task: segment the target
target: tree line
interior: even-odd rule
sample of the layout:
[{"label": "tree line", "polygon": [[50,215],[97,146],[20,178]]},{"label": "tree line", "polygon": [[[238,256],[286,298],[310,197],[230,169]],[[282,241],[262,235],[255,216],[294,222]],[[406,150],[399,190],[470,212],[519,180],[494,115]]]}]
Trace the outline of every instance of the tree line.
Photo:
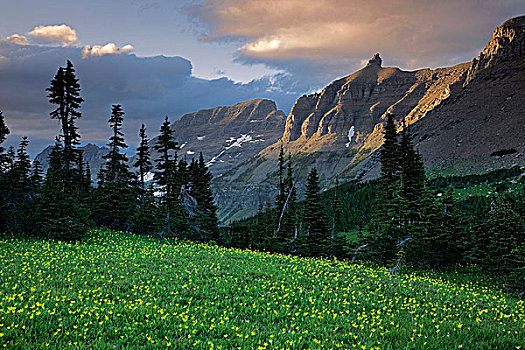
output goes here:
[{"label": "tree line", "polygon": [[[128,164],[129,160],[124,151],[127,147],[122,129],[125,114],[120,104],[113,104],[109,121],[111,136],[108,141],[109,152],[104,158],[106,162],[97,175],[97,186],[92,185],[90,166],[84,161],[83,153],[78,147],[81,141],[76,121],[83,116],[79,110],[84,101],[80,94],[80,85],[71,61],[67,61],[66,67],[60,67],[47,90],[49,102],[56,107],[50,114],[51,118],[59,121],[61,131],[49,156],[49,168],[45,175],[38,160],[32,163],[27,153],[28,139],[23,137],[17,150],[0,148],[0,232],[6,232],[41,236],[66,240],[75,240],[85,237],[91,228],[98,227],[141,233],[157,234],[161,237],[173,237],[203,241],[218,240],[218,222],[210,184],[212,178],[201,153],[199,159],[193,159],[188,163],[185,158],[179,159],[177,153],[180,147],[176,141],[167,116],[162,124],[159,137],[153,148],[159,156],[152,160],[145,124],[139,131],[140,142],[134,166],[137,170],[133,171]],[[0,146],[10,132],[0,111]],[[145,181],[152,172],[154,181]]]}]

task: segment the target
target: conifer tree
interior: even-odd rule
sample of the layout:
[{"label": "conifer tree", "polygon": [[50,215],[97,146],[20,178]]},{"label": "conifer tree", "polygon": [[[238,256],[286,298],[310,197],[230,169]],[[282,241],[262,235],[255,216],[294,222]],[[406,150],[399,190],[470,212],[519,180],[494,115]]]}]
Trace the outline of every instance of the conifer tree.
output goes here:
[{"label": "conifer tree", "polygon": [[149,140],[146,133],[146,128],[143,123],[139,131],[140,143],[137,149],[137,159],[134,165],[138,169],[139,187],[138,191],[139,197],[138,206],[133,215],[132,231],[138,233],[152,233],[154,229],[157,209],[154,197],[152,184],[146,187],[146,175],[153,169],[150,157],[150,150],[148,146]]},{"label": "conifer tree", "polygon": [[39,161],[35,160],[33,164],[31,175],[31,181],[34,186],[38,188],[42,186],[44,178],[44,175],[42,167]]},{"label": "conifer tree", "polygon": [[193,160],[190,169],[190,176],[192,180],[190,193],[193,198],[195,198],[197,205],[197,212],[194,220],[199,234],[199,238],[203,240],[211,240],[219,243],[219,234],[217,212],[216,214],[217,208],[215,204],[211,187],[212,174],[207,167],[202,153],[201,151],[198,162]]},{"label": "conifer tree", "polygon": [[148,145],[149,140],[146,133],[146,128],[143,123],[139,132],[140,142],[139,146],[137,149],[137,159],[134,165],[138,170],[141,188],[143,191],[146,189],[145,184],[145,177],[152,168],[152,164],[150,158],[150,151]]},{"label": "conifer tree", "polygon": [[62,131],[61,136],[64,143],[63,149],[64,155],[65,178],[67,190],[71,190],[78,179],[76,176],[74,169],[79,167],[78,161],[79,157],[78,150],[74,147],[79,144],[80,135],[78,133],[78,129],[75,123],[77,119],[81,117],[81,113],[78,110],[81,104],[84,100],[80,95],[80,86],[73,67],[72,63],[68,60],[65,68],[60,67],[51,83],[50,87],[46,89],[49,93],[48,96],[50,103],[57,105],[57,108],[50,113],[52,119],[58,119],[61,125]]},{"label": "conifer tree", "polygon": [[278,194],[275,202],[278,215],[278,221],[283,209],[286,198],[286,191],[284,178],[285,166],[284,149],[281,143],[278,161]]},{"label": "conifer tree", "polygon": [[320,256],[327,253],[330,240],[330,236],[327,219],[324,210],[320,194],[320,187],[319,178],[315,166],[310,172],[307,179],[307,185],[304,204],[303,221],[306,226],[306,237],[304,237],[305,245],[302,249],[302,254],[309,256]]},{"label": "conifer tree", "polygon": [[42,190],[42,197],[35,211],[39,233],[48,238],[53,238],[65,240],[77,240],[86,236],[91,223],[89,219],[90,212],[80,200],[78,196],[72,194],[66,190],[67,183],[64,181],[67,170],[64,165],[65,157],[62,145],[57,141],[49,157],[49,162],[50,166],[47,172]]},{"label": "conifer tree", "polygon": [[[2,144],[6,139],[10,132],[10,131],[6,124],[5,125],[5,120],[2,111],[0,111],[0,165],[2,165],[4,162],[2,157],[5,150],[5,149],[6,148],[2,147]],[[2,170],[1,166],[0,169],[1,170]]]},{"label": "conifer tree", "polygon": [[125,154],[121,152],[121,150],[127,148],[122,130],[124,112],[121,105],[117,104],[112,106],[112,112],[108,121],[112,130],[112,135],[109,139],[108,148],[109,146],[110,152],[103,157],[106,161],[106,165],[104,170],[105,174],[104,176],[105,180],[109,182],[112,181],[127,180],[129,176],[129,172],[127,164],[128,159]]},{"label": "conifer tree", "polygon": [[486,246],[479,248],[485,253],[484,264],[491,269],[503,273],[508,273],[512,268],[513,251],[519,248],[524,239],[525,225],[523,218],[514,211],[513,200],[506,194],[501,194],[496,197],[490,217],[488,225],[489,227],[483,240],[478,241]]},{"label": "conifer tree", "polygon": [[7,228],[7,223],[6,225],[7,217],[6,209],[7,201],[7,193],[9,185],[8,177],[9,163],[10,162],[8,154],[5,154],[5,149],[1,144],[6,140],[7,136],[10,132],[5,122],[4,117],[0,110],[0,232],[4,232]]},{"label": "conifer tree", "polygon": [[403,235],[400,226],[401,199],[399,191],[399,148],[396,129],[394,122],[394,116],[388,112],[384,133],[384,142],[380,152],[381,173],[378,189],[376,196],[374,215],[371,224],[371,230],[373,234],[369,243],[372,248],[372,257],[384,263],[391,261],[396,258],[397,245]]},{"label": "conifer tree", "polygon": [[344,254],[344,247],[345,243],[343,238],[340,234],[343,228],[342,221],[344,213],[340,196],[339,181],[336,177],[336,182],[334,190],[334,194],[332,200],[332,213],[333,213],[331,229],[330,256],[335,256],[342,257]]},{"label": "conifer tree", "polygon": [[110,150],[103,158],[107,161],[105,167],[101,169],[102,174],[99,178],[100,182],[96,192],[96,203],[94,213],[94,218],[97,224],[117,230],[128,230],[131,224],[131,213],[135,204],[134,179],[133,175],[129,170],[127,163],[128,159],[125,154],[120,151],[127,147],[122,130],[123,119],[124,113],[121,105],[112,105],[112,112],[108,121],[112,131],[112,135],[109,139],[108,145]]},{"label": "conifer tree", "polygon": [[26,136],[24,136],[21,141],[18,148],[17,153],[16,160],[14,165],[15,177],[15,190],[17,193],[17,197],[20,199],[28,194],[29,184],[30,186],[31,163],[29,155],[27,153],[27,147],[29,143]]},{"label": "conifer tree", "polygon": [[155,183],[160,187],[162,194],[160,203],[161,215],[159,218],[160,236],[170,235],[174,233],[178,236],[181,237],[186,229],[187,223],[186,216],[182,207],[180,195],[181,184],[179,175],[177,169],[177,152],[179,149],[178,143],[175,141],[168,117],[166,116],[165,120],[161,127],[159,136],[156,144],[153,148],[160,154],[156,161],[154,176]]}]

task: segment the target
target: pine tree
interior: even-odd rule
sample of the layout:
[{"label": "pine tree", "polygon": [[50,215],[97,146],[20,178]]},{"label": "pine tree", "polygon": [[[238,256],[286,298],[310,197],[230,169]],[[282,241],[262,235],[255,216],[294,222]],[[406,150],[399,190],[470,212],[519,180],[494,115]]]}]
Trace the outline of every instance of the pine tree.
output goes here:
[{"label": "pine tree", "polygon": [[38,188],[42,186],[44,178],[44,175],[42,167],[39,161],[35,160],[33,164],[31,175],[31,181],[34,186]]},{"label": "pine tree", "polygon": [[190,169],[190,176],[192,180],[190,195],[196,200],[197,206],[196,214],[194,219],[196,228],[200,239],[208,241],[212,241],[219,242],[219,234],[217,212],[216,214],[217,208],[215,204],[211,187],[212,174],[207,167],[202,153],[201,151],[198,162],[193,160]]},{"label": "pine tree", "polygon": [[3,232],[7,230],[7,211],[6,213],[7,205],[7,197],[8,189],[10,185],[8,173],[10,160],[8,154],[4,154],[5,149],[1,144],[6,140],[7,136],[10,132],[5,122],[4,117],[0,110],[0,232]]},{"label": "pine tree", "polygon": [[372,247],[372,257],[375,259],[384,263],[391,261],[396,258],[397,245],[402,237],[400,214],[402,211],[401,197],[399,191],[399,148],[396,129],[394,122],[394,116],[388,112],[384,134],[384,142],[380,152],[381,173],[378,189],[376,196],[374,215],[371,224],[371,230],[373,234],[370,236],[371,240],[368,244]]},{"label": "pine tree", "polygon": [[64,155],[65,179],[67,190],[72,190],[78,178],[73,170],[79,166],[78,162],[79,156],[75,146],[79,144],[80,137],[75,121],[82,116],[78,110],[81,104],[84,100],[80,95],[80,87],[72,64],[68,59],[66,68],[60,67],[54,78],[51,82],[51,86],[45,90],[49,92],[48,96],[50,103],[57,105],[56,109],[50,113],[52,119],[58,119],[61,125],[62,131],[61,136],[64,142],[63,151]]},{"label": "pine tree", "polygon": [[94,213],[94,218],[97,224],[117,230],[127,230],[131,225],[131,217],[135,204],[135,190],[134,176],[129,170],[127,163],[128,159],[125,154],[120,151],[127,147],[122,130],[123,118],[124,114],[121,105],[112,105],[112,112],[108,121],[112,130],[112,135],[109,139],[108,145],[110,150],[108,154],[103,157],[106,161],[105,167],[101,169],[102,174],[99,177],[99,186],[96,190],[96,201]]},{"label": "pine tree", "polygon": [[330,236],[327,219],[324,210],[320,194],[320,187],[319,178],[315,166],[310,172],[307,179],[307,185],[304,204],[303,221],[306,226],[305,246],[302,250],[302,254],[309,256],[320,256],[327,253],[330,240]]},{"label": "pine tree", "polygon": [[334,190],[334,194],[332,200],[332,213],[333,213],[331,229],[330,256],[335,256],[342,257],[344,254],[344,249],[345,243],[344,239],[340,234],[343,228],[342,222],[343,216],[343,209],[341,199],[340,197],[339,180],[340,179],[336,178],[336,182]]},{"label": "pine tree", "polygon": [[147,188],[145,177],[152,169],[152,164],[150,158],[150,150],[148,146],[149,140],[146,133],[146,128],[143,123],[139,132],[140,143],[137,149],[137,159],[133,166],[138,167],[139,187],[138,191],[139,197],[138,206],[133,215],[131,231],[142,234],[150,232],[151,233],[155,226],[155,221],[157,213],[157,208],[153,193],[153,188],[151,183]]},{"label": "pine tree", "polygon": [[487,245],[479,248],[486,253],[483,262],[490,269],[506,274],[512,269],[513,250],[518,249],[524,239],[525,225],[523,218],[515,212],[513,200],[506,194],[501,194],[496,197],[489,221],[489,228],[484,239],[479,241]]},{"label": "pine tree", "polygon": [[398,151],[399,161],[399,209],[398,220],[400,228],[401,239],[406,242],[404,249],[408,261],[417,265],[433,265],[445,263],[447,248],[443,246],[438,248],[438,237],[445,231],[437,232],[435,226],[439,221],[436,209],[428,189],[424,166],[421,156],[414,148],[410,128],[403,123],[403,129]]},{"label": "pine tree", "polygon": [[42,197],[35,211],[35,215],[40,234],[48,238],[53,238],[65,240],[77,240],[86,236],[91,223],[89,220],[89,211],[83,204],[79,197],[66,190],[67,183],[64,181],[67,170],[64,164],[66,162],[62,145],[57,141],[50,155],[49,160],[50,167],[47,172],[42,190]]},{"label": "pine tree", "polygon": [[284,177],[285,168],[284,149],[281,143],[278,161],[278,168],[279,166],[278,175],[278,194],[275,202],[278,215],[278,222],[286,200],[286,191]]},{"label": "pine tree", "polygon": [[127,181],[130,175],[127,163],[128,159],[125,154],[120,150],[128,147],[123,136],[122,128],[124,112],[121,105],[117,104],[112,106],[112,112],[108,121],[112,130],[112,135],[109,139],[108,148],[109,146],[110,152],[103,157],[107,162],[104,170],[105,174],[104,175],[105,181],[111,182],[112,181],[118,181],[122,180]]},{"label": "pine tree", "polygon": [[[5,123],[4,117],[2,111],[0,111],[0,158],[3,154],[5,150],[5,148],[1,146],[2,144],[6,139],[10,132],[10,131],[6,124]],[[3,162],[1,157],[0,159],[0,163],[4,163]]]},{"label": "pine tree", "polygon": [[28,193],[30,183],[31,165],[30,157],[27,153],[27,147],[29,143],[26,136],[24,136],[21,141],[18,148],[17,153],[16,160],[14,165],[15,177],[15,190],[19,199],[26,196]]},{"label": "pine tree", "polygon": [[146,134],[146,129],[143,123],[139,132],[140,142],[139,146],[137,149],[137,159],[133,166],[138,167],[138,173],[142,190],[144,191],[146,189],[145,184],[145,177],[152,168],[152,164],[150,158],[150,151],[148,145],[149,140]]},{"label": "pine tree", "polygon": [[165,120],[160,129],[161,133],[154,148],[159,154],[159,158],[156,159],[156,170],[154,173],[154,180],[161,190],[162,194],[160,203],[161,215],[159,218],[160,236],[170,235],[174,233],[180,237],[184,234],[187,224],[186,216],[182,207],[180,195],[181,184],[179,175],[177,169],[177,152],[179,149],[178,143],[175,141],[168,117],[166,116]]}]

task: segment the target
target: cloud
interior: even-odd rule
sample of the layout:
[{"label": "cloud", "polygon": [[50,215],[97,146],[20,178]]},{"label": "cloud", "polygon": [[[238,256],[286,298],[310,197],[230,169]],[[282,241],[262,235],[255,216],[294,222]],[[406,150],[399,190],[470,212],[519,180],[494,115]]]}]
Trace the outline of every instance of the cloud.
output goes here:
[{"label": "cloud", "polygon": [[38,26],[28,33],[27,34],[33,38],[39,41],[50,43],[59,43],[63,46],[71,46],[75,44],[78,39],[76,31],[70,27],[64,24],[59,25]]},{"label": "cloud", "polygon": [[117,55],[124,53],[128,53],[134,50],[134,47],[130,44],[125,45],[119,49],[114,43],[109,43],[105,45],[95,45],[92,47],[89,45],[84,46],[82,50],[82,57],[85,58],[90,56]]},{"label": "cloud", "polygon": [[17,45],[28,45],[29,43],[26,37],[22,35],[16,34],[14,34],[5,38],[6,41]]},{"label": "cloud", "polygon": [[[490,0],[462,0],[437,2],[432,0],[341,0],[204,0],[186,8],[187,13],[201,24],[202,40],[239,40],[238,60],[247,63],[264,63],[270,66],[290,70],[297,62],[303,66],[308,60],[320,70],[326,64],[331,69],[339,65],[339,75],[351,73],[342,69],[357,68],[361,59],[368,59],[374,52],[380,52],[391,64],[396,64],[406,69],[444,66],[472,59],[487,42],[494,28],[510,17],[518,15],[523,11],[523,2],[519,0],[494,1]],[[465,15],[470,19],[465,22]]]},{"label": "cloud", "polygon": [[33,156],[53,141],[59,130],[58,121],[50,119],[49,113],[53,108],[47,100],[45,91],[59,66],[64,66],[68,58],[73,62],[81,87],[81,95],[85,100],[81,108],[82,116],[78,124],[82,142],[106,143],[110,133],[107,121],[113,104],[122,103],[125,113],[124,132],[132,153],[138,141],[137,136],[141,123],[146,123],[150,136],[155,136],[165,115],[169,115],[171,120],[175,120],[183,114],[220,105],[228,105],[255,98],[268,98],[275,101],[287,114],[298,95],[283,91],[280,78],[265,77],[243,84],[224,78],[210,80],[197,78],[192,75],[192,65],[189,60],[179,57],[138,57],[132,54],[93,56],[82,57],[82,48],[33,45],[22,46],[0,40],[0,70],[2,77],[0,88],[0,107],[12,132],[6,145],[17,145],[22,135],[27,135],[31,141],[29,151]]}]

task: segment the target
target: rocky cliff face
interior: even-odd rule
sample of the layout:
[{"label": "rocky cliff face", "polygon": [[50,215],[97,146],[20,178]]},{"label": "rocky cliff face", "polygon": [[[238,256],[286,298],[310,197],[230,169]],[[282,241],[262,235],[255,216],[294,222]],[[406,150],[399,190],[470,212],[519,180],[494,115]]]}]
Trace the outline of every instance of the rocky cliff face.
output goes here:
[{"label": "rocky cliff face", "polygon": [[[282,134],[285,120],[285,114],[277,109],[273,101],[262,99],[256,99],[239,103],[232,106],[218,107],[187,114],[183,116],[172,124],[172,129],[181,149],[178,157],[185,157],[189,160],[199,156],[199,152],[203,153],[204,158],[214,176],[219,176],[253,156],[263,149],[276,142]],[[155,143],[157,139],[152,139],[151,146]]]},{"label": "rocky cliff face", "polygon": [[[278,150],[281,145],[292,154],[299,180],[304,180],[309,169],[314,166],[319,170],[322,184],[325,188],[331,185],[336,176],[342,181],[358,178],[372,178],[378,175],[378,158],[375,152],[381,147],[384,119],[387,112],[393,112],[401,130],[401,119],[414,128],[417,146],[422,153],[428,169],[434,172],[447,172],[482,171],[504,166],[523,163],[524,121],[525,49],[524,29],[525,17],[520,17],[508,21],[495,30],[493,37],[479,57],[472,62],[435,70],[425,69],[410,72],[390,67],[384,68],[379,54],[375,55],[363,69],[330,84],[319,93],[300,97],[287,118],[284,132],[280,140],[262,151],[253,158],[228,172],[214,182],[222,217],[235,219],[250,214],[270,197],[262,194],[274,192]],[[516,149],[512,157],[495,158],[489,154],[505,148]]]}]

